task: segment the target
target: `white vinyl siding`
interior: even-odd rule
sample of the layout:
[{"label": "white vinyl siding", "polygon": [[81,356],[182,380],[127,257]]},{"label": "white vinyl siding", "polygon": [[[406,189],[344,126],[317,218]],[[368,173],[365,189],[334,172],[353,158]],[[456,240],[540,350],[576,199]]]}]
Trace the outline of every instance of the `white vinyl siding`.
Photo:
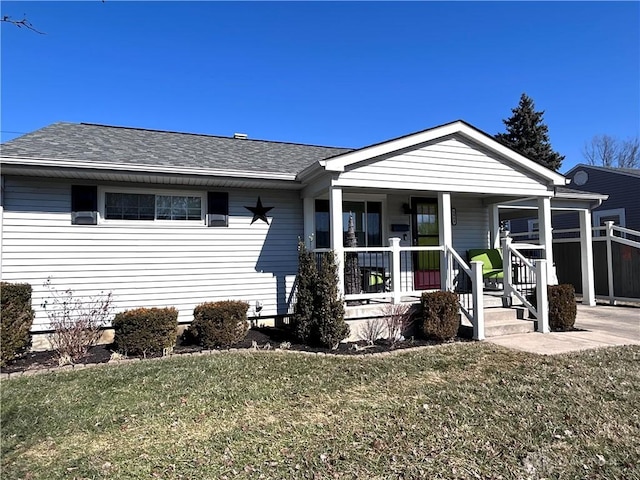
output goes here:
[{"label": "white vinyl siding", "polygon": [[[221,229],[179,222],[113,222],[93,226],[71,225],[70,202],[71,184],[15,177],[7,177],[5,187],[2,248],[2,277],[4,281],[30,283],[34,289],[33,306],[36,313],[33,331],[46,330],[48,326],[47,318],[40,306],[46,295],[43,284],[50,275],[53,285],[60,289],[72,288],[78,295],[88,295],[103,291],[113,291],[117,311],[140,307],[176,307],[179,311],[179,322],[191,322],[193,309],[200,302],[233,299],[248,301],[250,305],[248,315],[254,315],[255,300],[263,302],[262,317],[285,312],[297,269],[297,242],[302,233],[302,205],[297,192],[268,190],[229,190],[229,228]],[[252,214],[244,206],[255,206],[259,195],[265,206],[275,207],[268,214],[270,225],[258,221],[251,225]]]},{"label": "white vinyl siding", "polygon": [[495,155],[490,154],[479,147],[475,148],[471,145],[456,138],[448,138],[435,143],[389,157],[362,162],[346,168],[345,172],[341,173],[336,185],[358,187],[380,187],[388,189],[427,191],[439,191],[528,195],[544,195],[550,193],[544,181],[533,177],[530,173]]},{"label": "white vinyl siding", "polygon": [[452,227],[452,236],[453,246],[463,259],[467,259],[467,252],[469,249],[484,248],[489,248],[489,221],[488,208],[483,205],[480,198],[469,198],[452,196],[452,206],[456,208],[457,216],[457,224]]}]

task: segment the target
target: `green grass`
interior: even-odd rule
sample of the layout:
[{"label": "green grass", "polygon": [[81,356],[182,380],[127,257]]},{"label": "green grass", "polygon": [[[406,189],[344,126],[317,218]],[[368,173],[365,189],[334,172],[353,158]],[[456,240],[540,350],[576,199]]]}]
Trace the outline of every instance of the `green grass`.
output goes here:
[{"label": "green grass", "polygon": [[2,479],[161,478],[165,479],[238,478],[264,479],[515,478],[640,478],[640,347],[623,347],[552,357],[520,353],[483,343],[447,345],[388,357],[345,358],[266,353],[227,354],[170,359],[28,377],[1,382]]}]

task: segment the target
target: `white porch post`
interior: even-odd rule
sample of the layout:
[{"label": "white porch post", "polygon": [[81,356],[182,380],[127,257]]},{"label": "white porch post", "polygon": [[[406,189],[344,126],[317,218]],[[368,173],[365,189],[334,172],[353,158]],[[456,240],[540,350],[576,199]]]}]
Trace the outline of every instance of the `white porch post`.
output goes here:
[{"label": "white porch post", "polygon": [[550,263],[545,260],[536,260],[535,263],[536,278],[537,312],[537,331],[541,333],[550,333],[549,322],[549,311],[547,287],[548,284],[546,276],[548,271],[545,264]]},{"label": "white porch post", "polygon": [[315,238],[315,203],[314,198],[310,197],[303,197],[304,236],[303,240],[305,245],[309,250],[314,248],[316,239]]},{"label": "white porch post", "polygon": [[489,206],[489,218],[490,238],[490,242],[491,248],[500,248],[500,228],[499,209],[497,204],[493,204]]},{"label": "white porch post", "polygon": [[329,190],[330,203],[329,207],[330,211],[331,245],[335,255],[336,259],[338,274],[338,290],[340,296],[344,295],[344,268],[343,231],[342,216],[343,200],[342,189],[339,187],[331,186]]},{"label": "white porch post", "polygon": [[583,299],[582,302],[584,305],[595,306],[595,291],[594,274],[592,236],[591,217],[591,213],[589,209],[579,210],[580,230],[581,254],[582,286]]},{"label": "white porch post", "polygon": [[473,330],[473,339],[478,340],[485,340],[485,335],[484,308],[483,303],[483,281],[482,272],[483,262],[479,261],[471,261],[472,279],[472,290],[473,312],[474,321]]},{"label": "white porch post", "polygon": [[445,247],[445,251],[441,253],[441,265],[440,269],[441,275],[441,289],[448,291],[451,289],[451,276],[452,264],[450,256],[446,247],[452,248],[452,228],[451,205],[451,194],[448,192],[438,192],[438,203],[440,224],[439,225],[439,244]]},{"label": "white porch post", "polygon": [[501,245],[503,256],[503,306],[509,309],[512,305],[512,296],[513,274],[511,258],[511,248],[512,238],[508,236],[504,236],[501,240]]},{"label": "white porch post", "polygon": [[609,298],[609,302],[611,305],[615,305],[614,282],[613,272],[612,255],[612,243],[611,239],[613,236],[613,228],[614,222],[612,221],[605,222],[606,230],[606,239],[607,261],[608,287]]},{"label": "white porch post", "polygon": [[548,261],[546,262],[547,274],[546,276],[548,281],[554,278],[553,263],[552,229],[551,220],[551,216],[550,197],[543,197],[538,199],[538,213],[539,235],[539,241],[540,245],[544,246],[544,258]]},{"label": "white porch post", "polygon": [[393,303],[397,304],[401,303],[401,299],[402,295],[401,290],[401,283],[400,279],[401,271],[400,248],[400,238],[396,237],[391,237],[389,240],[389,244],[392,249],[392,277]]}]

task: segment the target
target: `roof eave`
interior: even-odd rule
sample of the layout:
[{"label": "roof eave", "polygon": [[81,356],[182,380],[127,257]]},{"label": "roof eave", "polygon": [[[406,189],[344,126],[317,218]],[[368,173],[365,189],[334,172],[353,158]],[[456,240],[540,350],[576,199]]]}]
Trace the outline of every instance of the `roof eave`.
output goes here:
[{"label": "roof eave", "polygon": [[168,166],[162,165],[154,166],[139,164],[126,164],[91,162],[85,162],[73,160],[65,160],[38,158],[14,157],[1,156],[0,164],[5,165],[27,167],[84,170],[98,170],[126,173],[170,174],[181,175],[202,176],[265,180],[296,181],[296,175],[292,173],[264,172],[220,169],[204,169]]}]

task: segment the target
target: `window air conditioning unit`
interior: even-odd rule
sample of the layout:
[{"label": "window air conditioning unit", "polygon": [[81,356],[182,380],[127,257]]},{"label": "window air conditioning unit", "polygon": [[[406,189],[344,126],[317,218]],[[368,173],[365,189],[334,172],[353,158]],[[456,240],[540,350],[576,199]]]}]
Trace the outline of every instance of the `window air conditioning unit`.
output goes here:
[{"label": "window air conditioning unit", "polygon": [[72,225],[97,225],[98,215],[98,211],[80,211],[76,212],[72,212],[71,215]]},{"label": "window air conditioning unit", "polygon": [[206,219],[207,217],[207,227],[228,227],[228,215],[220,214],[207,214]]}]

